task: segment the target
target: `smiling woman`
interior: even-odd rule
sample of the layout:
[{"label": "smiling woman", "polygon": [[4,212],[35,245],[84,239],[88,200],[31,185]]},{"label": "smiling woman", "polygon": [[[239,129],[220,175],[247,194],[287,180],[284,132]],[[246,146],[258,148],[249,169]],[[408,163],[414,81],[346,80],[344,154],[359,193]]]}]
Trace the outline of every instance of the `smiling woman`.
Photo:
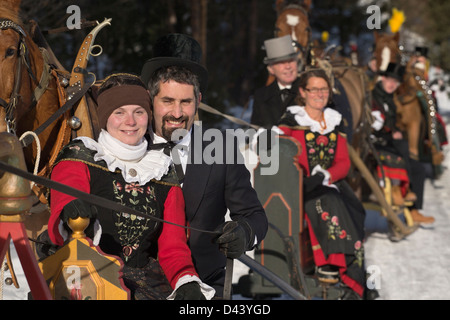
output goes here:
[{"label": "smiling woman", "polygon": [[346,298],[359,299],[363,296],[364,288],[364,250],[363,246],[364,232],[364,209],[352,190],[345,180],[350,168],[350,162],[345,134],[343,134],[342,115],[334,109],[327,107],[330,97],[331,88],[329,80],[324,70],[312,69],[301,74],[299,85],[299,106],[289,106],[278,127],[285,134],[293,137],[299,141],[303,151],[298,159],[301,168],[305,175],[303,179],[305,218],[307,222],[318,279],[326,283],[341,282],[346,292]]},{"label": "smiling woman", "polygon": [[98,118],[102,129],[97,140],[86,137],[79,137],[68,144],[59,155],[52,172],[52,179],[81,190],[120,203],[146,214],[148,218],[135,216],[101,207],[94,206],[52,189],[51,198],[51,215],[48,226],[50,240],[57,245],[62,245],[66,236],[68,218],[84,217],[91,219],[86,233],[103,252],[120,257],[124,261],[123,275],[124,283],[130,290],[133,299],[199,299],[212,298],[215,290],[203,284],[194,268],[184,229],[155,221],[152,217],[160,218],[178,225],[185,225],[184,201],[181,189],[170,168],[171,160],[162,150],[147,150],[147,141],[144,137],[148,129],[148,120],[151,115],[150,98],[144,85],[137,76],[126,74],[115,74],[105,79],[99,90],[98,107]]},{"label": "smiling woman", "polygon": [[98,101],[99,105],[98,110],[99,124],[101,129],[105,129],[113,137],[126,144],[137,145],[142,142],[143,136],[147,132],[149,119],[152,115],[150,107],[150,99],[148,93],[143,84],[138,78],[130,78],[127,84],[120,84],[121,78],[116,75],[105,79],[104,84],[100,87]]}]

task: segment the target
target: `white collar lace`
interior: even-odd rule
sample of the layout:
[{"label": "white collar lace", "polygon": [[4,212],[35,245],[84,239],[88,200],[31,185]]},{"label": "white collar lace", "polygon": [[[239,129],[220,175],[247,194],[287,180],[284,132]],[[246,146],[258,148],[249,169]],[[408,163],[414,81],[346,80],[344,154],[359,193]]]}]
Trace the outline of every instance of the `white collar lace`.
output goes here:
[{"label": "white collar lace", "polygon": [[319,122],[310,118],[310,117],[303,106],[291,106],[286,109],[293,114],[296,121],[300,126],[305,126],[310,127],[311,132],[318,132],[322,134],[326,134],[334,130],[336,126],[338,126],[342,120],[342,116],[339,112],[335,110],[327,107],[324,111],[324,119],[326,123],[326,128],[324,131],[321,127]]},{"label": "white collar lace", "polygon": [[136,182],[143,185],[153,179],[160,180],[168,171],[171,162],[171,158],[164,154],[162,150],[147,150],[147,140],[143,138],[140,144],[136,146],[125,144],[114,138],[106,131],[102,129],[98,139],[98,142],[88,137],[80,137],[76,140],[81,140],[87,148],[98,152],[94,156],[95,161],[105,160],[109,170],[113,173],[116,169],[120,169],[125,180],[128,183]]}]

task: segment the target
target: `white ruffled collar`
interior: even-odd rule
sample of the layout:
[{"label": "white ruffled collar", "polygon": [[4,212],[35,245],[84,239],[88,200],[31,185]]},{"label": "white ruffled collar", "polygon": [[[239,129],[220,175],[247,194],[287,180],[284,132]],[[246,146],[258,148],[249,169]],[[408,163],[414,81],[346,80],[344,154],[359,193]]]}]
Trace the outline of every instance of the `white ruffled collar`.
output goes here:
[{"label": "white ruffled collar", "polygon": [[324,119],[326,123],[326,129],[322,129],[319,122],[311,118],[306,111],[304,106],[290,106],[286,110],[293,114],[296,121],[300,126],[305,126],[310,127],[311,132],[318,132],[321,134],[326,134],[334,130],[336,126],[340,124],[342,119],[342,115],[337,111],[328,107],[324,111]]},{"label": "white ruffled collar", "polygon": [[134,146],[127,145],[114,138],[106,131],[102,130],[99,136],[98,142],[88,137],[80,137],[76,140],[81,140],[87,148],[98,152],[94,156],[95,161],[105,160],[109,170],[114,173],[116,169],[121,170],[122,175],[127,183],[138,182],[141,186],[153,179],[159,180],[168,172],[171,162],[171,158],[163,153],[163,150],[147,150],[147,142],[144,138],[140,145]]}]

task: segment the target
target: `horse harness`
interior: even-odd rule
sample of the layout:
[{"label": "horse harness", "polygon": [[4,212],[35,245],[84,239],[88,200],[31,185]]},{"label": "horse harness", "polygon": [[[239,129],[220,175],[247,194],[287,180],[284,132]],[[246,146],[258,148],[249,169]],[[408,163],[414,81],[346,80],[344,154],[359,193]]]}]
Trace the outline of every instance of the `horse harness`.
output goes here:
[{"label": "horse harness", "polygon": [[[23,64],[26,68],[28,73],[33,81],[36,83],[37,81],[36,77],[31,69],[30,59],[28,53],[27,47],[25,42],[26,34],[22,27],[16,23],[8,19],[0,19],[0,29],[2,30],[11,29],[15,31],[19,34],[18,51],[17,53],[18,59],[15,75],[14,87],[7,103],[3,98],[0,98],[0,105],[5,108],[6,113],[5,120],[8,132],[15,134],[16,128],[16,120],[14,116],[17,105],[20,97],[19,93],[21,84],[21,76]],[[47,56],[44,51],[41,51],[43,55],[44,61],[43,71],[39,82],[34,90],[32,97],[32,102],[30,108],[33,108],[37,103],[48,87],[51,71]]]}]

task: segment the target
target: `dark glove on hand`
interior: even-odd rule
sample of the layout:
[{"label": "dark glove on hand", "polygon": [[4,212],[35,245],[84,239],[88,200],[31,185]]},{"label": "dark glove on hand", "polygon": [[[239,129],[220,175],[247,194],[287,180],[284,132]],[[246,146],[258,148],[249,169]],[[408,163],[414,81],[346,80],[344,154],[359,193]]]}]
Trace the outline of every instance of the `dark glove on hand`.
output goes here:
[{"label": "dark glove on hand", "polygon": [[95,206],[88,203],[84,201],[79,199],[75,199],[64,206],[64,207],[60,215],[60,219],[66,224],[70,218],[75,219],[79,217],[89,218],[92,219],[97,217],[97,209]]},{"label": "dark glove on hand", "polygon": [[309,177],[304,177],[303,182],[304,187],[304,191],[307,193],[313,191],[316,187],[321,186],[325,177],[325,176],[323,173],[319,172]]},{"label": "dark glove on hand", "polygon": [[175,293],[176,294],[174,300],[206,300],[206,299],[202,292],[201,293],[200,285],[196,282],[188,282],[177,289]]},{"label": "dark glove on hand", "polygon": [[247,222],[243,220],[239,221],[230,221],[226,222],[220,226],[215,230],[223,233],[215,239],[215,243],[219,244],[219,249],[229,258],[235,259],[238,258],[246,251],[251,247],[250,241],[253,241],[254,237],[253,232]]}]

